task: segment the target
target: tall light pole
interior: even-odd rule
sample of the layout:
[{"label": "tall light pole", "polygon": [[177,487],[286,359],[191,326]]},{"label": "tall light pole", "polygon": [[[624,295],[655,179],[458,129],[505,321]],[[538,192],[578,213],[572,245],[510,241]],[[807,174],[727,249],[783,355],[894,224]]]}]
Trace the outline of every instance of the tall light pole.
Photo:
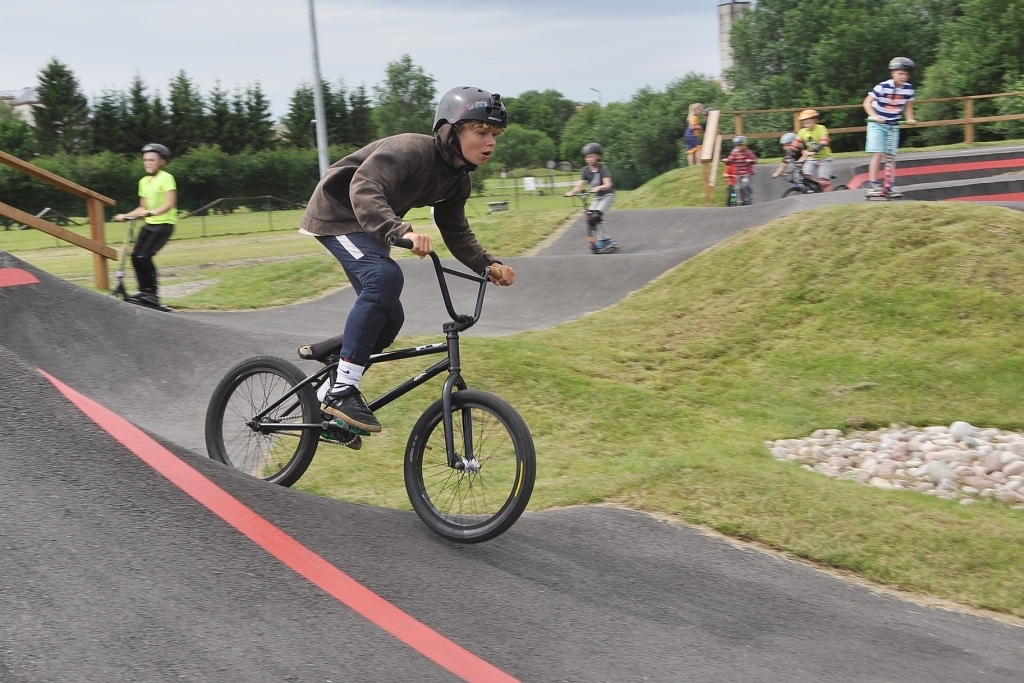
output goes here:
[{"label": "tall light pole", "polygon": [[588,89],[590,89],[598,94],[599,102],[599,108],[603,108],[603,100],[601,92],[597,89],[592,87]]},{"label": "tall light pole", "polygon": [[313,86],[316,134],[320,174],[322,177],[330,164],[329,160],[327,130],[326,125],[327,120],[320,71],[314,0],[309,0],[309,15],[312,47],[314,80]]}]

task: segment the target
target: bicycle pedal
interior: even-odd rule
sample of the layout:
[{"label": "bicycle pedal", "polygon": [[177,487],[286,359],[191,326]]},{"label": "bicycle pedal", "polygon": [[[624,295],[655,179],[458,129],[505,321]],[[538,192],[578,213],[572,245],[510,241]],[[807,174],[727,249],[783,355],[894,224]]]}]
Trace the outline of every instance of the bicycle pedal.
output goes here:
[{"label": "bicycle pedal", "polygon": [[346,423],[340,419],[335,419],[333,424],[342,430],[348,432],[361,436],[370,436],[371,432],[359,428]]}]

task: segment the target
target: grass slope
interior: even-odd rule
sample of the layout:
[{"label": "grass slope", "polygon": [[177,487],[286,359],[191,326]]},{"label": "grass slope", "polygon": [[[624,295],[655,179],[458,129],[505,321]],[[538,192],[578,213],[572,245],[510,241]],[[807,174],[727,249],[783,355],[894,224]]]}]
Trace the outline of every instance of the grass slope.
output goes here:
[{"label": "grass slope", "polygon": [[[1024,512],[989,503],[965,506],[910,492],[888,491],[830,479],[770,458],[762,441],[804,435],[819,427],[844,427],[852,416],[870,425],[897,422],[925,425],[964,419],[978,425],[1020,428],[1024,420],[1024,215],[992,206],[908,203],[879,206],[844,206],[797,214],[743,234],[692,259],[614,307],[552,330],[464,342],[463,364],[470,384],[506,396],[524,414],[538,444],[539,472],[532,508],[608,501],[664,513],[898,587],[1023,616]],[[299,487],[316,493],[375,504],[407,507],[401,472],[403,444],[414,419],[436,395],[436,385],[381,410],[385,433],[371,438],[360,454],[325,446]],[[411,360],[402,370],[382,365],[369,374],[364,386],[370,395],[425,365]],[[865,381],[878,385],[867,392],[847,389]]]}]

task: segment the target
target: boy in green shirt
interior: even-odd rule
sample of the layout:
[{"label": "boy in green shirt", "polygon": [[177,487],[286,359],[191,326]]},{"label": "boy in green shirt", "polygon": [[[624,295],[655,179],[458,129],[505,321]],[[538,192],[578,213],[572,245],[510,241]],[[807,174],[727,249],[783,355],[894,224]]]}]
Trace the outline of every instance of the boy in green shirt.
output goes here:
[{"label": "boy in green shirt", "polygon": [[803,174],[805,178],[817,182],[823,191],[831,191],[832,167],[832,155],[828,130],[818,122],[820,115],[816,110],[809,109],[801,112],[798,117],[801,127],[797,134],[798,139],[802,142],[805,149],[803,160]]},{"label": "boy in green shirt", "polygon": [[114,216],[115,222],[144,217],[145,225],[140,232],[132,250],[131,258],[141,292],[127,299],[132,302],[154,307],[161,306],[157,291],[157,274],[152,259],[171,237],[177,218],[177,192],[174,177],[162,169],[170,160],[171,152],[165,145],[152,143],[142,148],[143,162],[147,175],[139,181],[138,193],[140,198],[139,206],[131,212]]}]

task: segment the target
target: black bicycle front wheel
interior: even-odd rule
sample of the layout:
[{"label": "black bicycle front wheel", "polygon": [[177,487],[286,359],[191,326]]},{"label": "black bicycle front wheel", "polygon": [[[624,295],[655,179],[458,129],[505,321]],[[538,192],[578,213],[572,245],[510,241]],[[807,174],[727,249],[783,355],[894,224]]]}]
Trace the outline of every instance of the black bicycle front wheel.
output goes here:
[{"label": "black bicycle front wheel", "polygon": [[[312,460],[318,444],[319,432],[314,429],[287,429],[288,424],[320,422],[319,406],[314,390],[308,386],[289,396],[293,388],[305,379],[305,375],[291,362],[272,356],[258,356],[241,362],[231,369],[220,382],[211,397],[206,416],[205,435],[208,452],[210,457],[252,476],[284,486],[291,486],[303,475]],[[279,404],[259,421],[265,425],[272,425],[271,429],[252,426],[252,420],[280,400]]]},{"label": "black bicycle front wheel", "polygon": [[795,187],[790,187],[783,193],[782,197],[784,198],[792,195],[799,194],[805,193],[799,188]]},{"label": "black bicycle front wheel", "polygon": [[414,426],[408,441],[404,467],[406,488],[414,510],[429,528],[444,538],[461,543],[476,543],[494,538],[512,526],[525,509],[532,494],[536,475],[536,459],[534,445],[528,427],[520,415],[507,402],[489,393],[475,390],[461,390],[452,394],[455,451],[461,460],[459,467],[450,467],[448,460],[440,399],[429,407]]}]

